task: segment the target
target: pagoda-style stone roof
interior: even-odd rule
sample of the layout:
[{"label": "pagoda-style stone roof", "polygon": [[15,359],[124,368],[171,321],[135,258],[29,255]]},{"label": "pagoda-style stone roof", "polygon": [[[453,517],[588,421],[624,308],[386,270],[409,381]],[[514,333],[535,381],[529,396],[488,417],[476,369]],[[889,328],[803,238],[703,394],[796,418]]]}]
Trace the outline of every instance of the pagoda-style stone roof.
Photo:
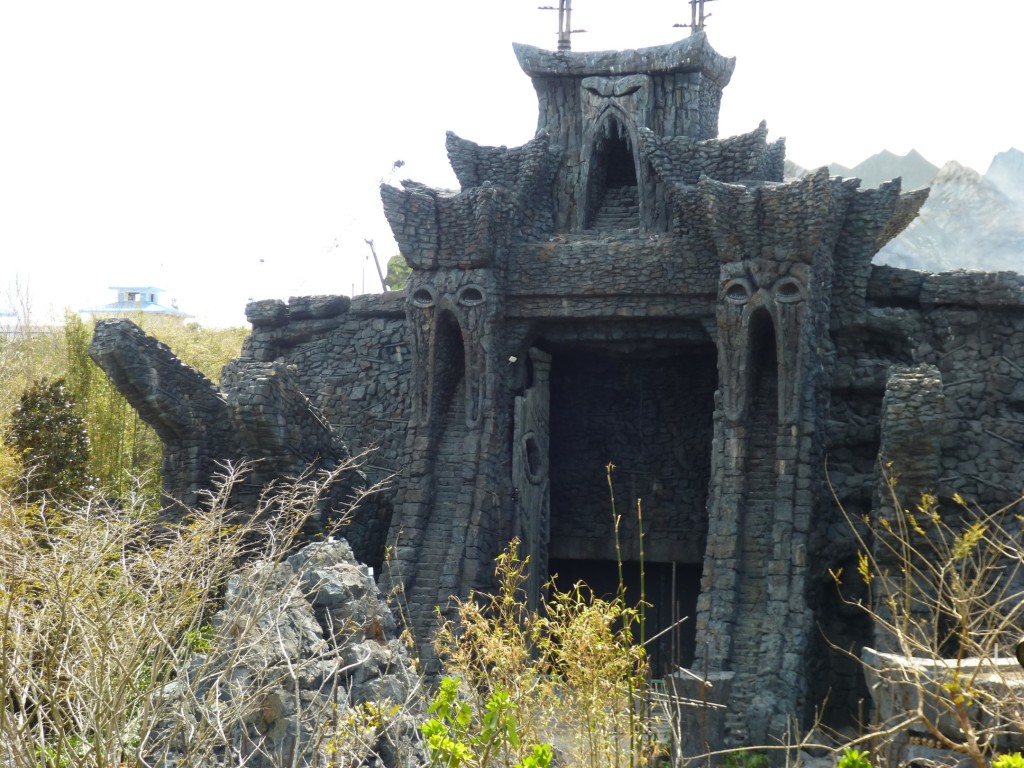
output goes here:
[{"label": "pagoda-style stone roof", "polygon": [[550,51],[528,45],[515,43],[513,48],[522,69],[530,78],[558,77],[617,76],[635,73],[656,74],[699,72],[723,88],[729,83],[735,66],[735,58],[721,56],[710,46],[705,33],[700,32],[670,44],[630,50],[590,52]]}]

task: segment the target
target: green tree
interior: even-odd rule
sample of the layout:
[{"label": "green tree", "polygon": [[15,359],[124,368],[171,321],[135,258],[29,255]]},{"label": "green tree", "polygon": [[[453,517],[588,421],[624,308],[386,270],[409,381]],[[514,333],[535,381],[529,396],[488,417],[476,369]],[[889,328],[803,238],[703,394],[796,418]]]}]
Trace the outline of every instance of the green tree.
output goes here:
[{"label": "green tree", "polygon": [[408,279],[412,271],[404,256],[397,254],[389,259],[387,265],[387,271],[385,279],[385,284],[388,290],[393,291],[404,290]]},{"label": "green tree", "polygon": [[62,378],[53,381],[41,380],[28,388],[23,394],[12,416],[7,440],[15,449],[22,465],[22,494],[27,502],[36,503],[46,500],[64,502],[92,492],[96,483],[89,470],[89,441],[84,422],[75,410],[75,405]]}]

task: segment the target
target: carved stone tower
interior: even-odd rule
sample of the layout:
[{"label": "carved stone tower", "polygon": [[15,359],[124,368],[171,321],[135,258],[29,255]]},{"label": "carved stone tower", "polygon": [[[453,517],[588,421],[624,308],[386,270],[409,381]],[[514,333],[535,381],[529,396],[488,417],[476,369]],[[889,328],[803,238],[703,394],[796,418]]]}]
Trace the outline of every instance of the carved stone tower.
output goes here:
[{"label": "carved stone tower", "polygon": [[[823,171],[783,184],[784,144],[767,142],[765,124],[747,135],[717,140],[718,110],[735,62],[717,55],[702,32],[671,45],[634,51],[593,53],[549,52],[517,44],[514,51],[539,96],[537,137],[518,149],[482,147],[449,134],[447,148],[462,191],[446,193],[410,182],[382,189],[385,211],[412,270],[405,307],[413,341],[413,416],[406,439],[410,462],[402,478],[391,532],[411,617],[426,658],[437,605],[486,580],[492,557],[515,534],[531,559],[530,600],[535,603],[549,573],[585,578],[600,590],[616,557],[604,466],[615,463],[618,483],[641,500],[654,630],[669,626],[687,612],[697,618],[653,653],[658,675],[684,664],[734,677],[725,726],[729,743],[760,743],[785,731],[788,717],[807,706],[807,653],[814,616],[807,603],[811,519],[821,502],[832,344],[829,334],[836,258],[854,259],[863,278],[875,249],[909,221],[923,197],[899,206],[898,185],[866,192]],[[639,526],[634,514],[619,525],[625,568],[639,570]]]}]

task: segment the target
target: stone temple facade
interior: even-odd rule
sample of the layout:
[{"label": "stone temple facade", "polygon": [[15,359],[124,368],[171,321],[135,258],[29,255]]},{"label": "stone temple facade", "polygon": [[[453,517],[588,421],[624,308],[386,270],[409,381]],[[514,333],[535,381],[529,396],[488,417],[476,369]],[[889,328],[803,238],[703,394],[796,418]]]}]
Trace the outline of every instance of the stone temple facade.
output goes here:
[{"label": "stone temple facade", "polygon": [[256,302],[246,307],[253,334],[217,389],[124,320],[98,325],[92,354],[164,440],[166,494],[194,504],[222,461],[260,458],[252,486],[313,464],[330,468],[352,452],[375,448],[364,468],[370,481],[394,476],[391,486],[364,505],[348,530],[356,554],[403,587],[407,616],[429,669],[437,606],[490,582],[493,559],[515,535],[530,558],[529,600],[536,602],[550,573],[610,590],[617,555],[606,468],[612,463],[625,574],[635,581],[640,553],[636,499],[642,511],[650,636],[683,615],[691,618],[651,647],[656,676],[682,667],[731,677],[722,727],[726,744],[763,743],[828,700],[825,720],[839,724],[866,694],[858,665],[830,646],[853,649],[875,641],[869,622],[841,605],[829,570],[856,571],[856,545],[838,509],[864,515],[880,508],[881,467],[891,462],[908,497],[927,489],[992,505],[1014,500],[1024,487],[1024,278],[1014,274],[926,274],[872,265],[872,256],[914,218],[927,193],[901,194],[899,179],[870,190],[821,170],[797,181],[783,181],[784,144],[768,141],[764,124],[744,136],[717,138],[719,104],[734,67],[699,32],[675,44],[629,52],[555,53],[518,45],[514,51],[539,96],[536,137],[517,148],[479,146],[449,133],[446,147],[462,190],[446,192],[411,182],[381,188],[384,209],[412,273],[406,291],[354,298],[323,296]]}]

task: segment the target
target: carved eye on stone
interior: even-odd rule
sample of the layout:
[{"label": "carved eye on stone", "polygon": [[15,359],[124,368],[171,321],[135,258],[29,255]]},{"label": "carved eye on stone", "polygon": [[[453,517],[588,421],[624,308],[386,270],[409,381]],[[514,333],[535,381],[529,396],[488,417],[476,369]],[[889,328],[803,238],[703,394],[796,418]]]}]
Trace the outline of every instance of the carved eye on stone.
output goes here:
[{"label": "carved eye on stone", "polygon": [[642,86],[639,84],[634,84],[621,89],[622,90],[617,89],[614,96],[621,97],[630,95],[640,90]]},{"label": "carved eye on stone", "polygon": [[431,290],[425,287],[420,287],[413,292],[412,299],[413,305],[420,308],[428,308],[433,306],[435,302],[435,297]]},{"label": "carved eye on stone", "polygon": [[787,303],[797,302],[803,299],[803,289],[799,281],[793,278],[783,278],[774,286],[775,299],[780,302]]},{"label": "carved eye on stone", "polygon": [[484,302],[484,295],[481,289],[475,286],[470,285],[462,288],[458,295],[458,303],[463,306],[475,306]]},{"label": "carved eye on stone", "polygon": [[738,278],[730,282],[726,287],[724,293],[725,297],[729,302],[737,304],[744,304],[749,300],[752,294],[752,288],[748,281],[742,278]]},{"label": "carved eye on stone", "polygon": [[599,97],[603,94],[596,88],[591,86],[585,86],[585,90],[591,94]]}]

